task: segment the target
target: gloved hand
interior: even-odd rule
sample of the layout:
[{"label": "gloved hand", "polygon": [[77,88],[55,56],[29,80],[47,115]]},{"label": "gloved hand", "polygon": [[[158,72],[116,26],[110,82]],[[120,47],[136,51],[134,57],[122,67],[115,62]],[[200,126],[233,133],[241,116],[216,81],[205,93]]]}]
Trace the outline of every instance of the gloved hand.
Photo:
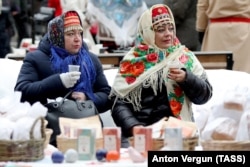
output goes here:
[{"label": "gloved hand", "polygon": [[63,85],[67,88],[73,87],[76,83],[77,81],[80,77],[81,72],[75,71],[71,71],[73,72],[69,72],[60,74],[61,82],[62,80]]}]

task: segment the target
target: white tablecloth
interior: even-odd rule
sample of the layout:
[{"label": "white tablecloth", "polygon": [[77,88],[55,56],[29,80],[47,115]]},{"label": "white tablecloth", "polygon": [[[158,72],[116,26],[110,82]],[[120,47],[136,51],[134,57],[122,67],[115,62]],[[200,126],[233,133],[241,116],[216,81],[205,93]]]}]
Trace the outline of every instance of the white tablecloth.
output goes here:
[{"label": "white tablecloth", "polygon": [[56,151],[56,149],[52,146],[49,145],[45,150],[45,155],[44,159],[34,162],[7,162],[9,163],[0,162],[0,166],[2,166],[9,167],[7,166],[16,167],[50,167],[54,166],[69,167],[82,167],[86,166],[95,167],[147,167],[147,161],[146,161],[142,163],[133,163],[128,154],[127,149],[123,148],[121,150],[120,158],[118,161],[114,162],[100,162],[94,159],[95,160],[85,161],[78,161],[74,163],[70,163],[64,162],[60,164],[53,163],[51,159],[51,155],[53,151]]}]

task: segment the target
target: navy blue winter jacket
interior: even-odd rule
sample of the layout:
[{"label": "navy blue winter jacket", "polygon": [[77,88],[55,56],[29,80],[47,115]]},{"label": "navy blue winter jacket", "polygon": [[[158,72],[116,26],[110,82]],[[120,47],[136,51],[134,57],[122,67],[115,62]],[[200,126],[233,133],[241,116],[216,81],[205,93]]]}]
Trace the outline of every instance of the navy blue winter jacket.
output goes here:
[{"label": "navy blue winter jacket", "polygon": [[[15,91],[21,91],[22,95],[21,100],[22,102],[27,101],[32,104],[36,102],[40,102],[43,104],[47,104],[47,98],[52,99],[59,97],[63,97],[71,90],[66,88],[65,88],[60,78],[60,73],[54,73],[51,68],[50,57],[51,57],[50,50],[50,44],[47,35],[45,35],[40,42],[37,50],[27,53],[24,59],[15,87]],[[111,89],[103,72],[102,65],[97,56],[91,53],[90,54],[91,58],[96,69],[96,81],[93,86],[93,90],[96,98],[95,104],[99,112],[103,112],[110,108],[108,96]],[[83,44],[87,50],[86,44]]]}]

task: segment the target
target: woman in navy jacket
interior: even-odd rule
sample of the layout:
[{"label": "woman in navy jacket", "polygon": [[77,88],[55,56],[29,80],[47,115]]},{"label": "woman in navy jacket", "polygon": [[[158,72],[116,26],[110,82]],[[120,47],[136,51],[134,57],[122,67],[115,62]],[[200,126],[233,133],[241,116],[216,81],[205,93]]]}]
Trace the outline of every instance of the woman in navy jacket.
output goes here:
[{"label": "woman in navy jacket", "polygon": [[[40,42],[37,50],[28,53],[24,59],[17,81],[15,88],[15,91],[19,91],[22,93],[21,100],[23,102],[27,101],[31,104],[38,102],[46,104],[48,99],[54,99],[58,97],[64,97],[68,92],[72,91],[70,98],[82,101],[89,100],[93,101],[99,112],[107,111],[109,107],[109,103],[108,96],[111,89],[103,72],[102,66],[97,56],[89,52],[86,46],[83,42],[83,30],[79,15],[74,11],[69,11],[57,17],[50,21],[48,25],[48,32]],[[53,133],[50,140],[50,144],[56,146],[56,135],[60,134],[59,126],[56,119],[51,120],[46,117],[48,121],[48,128],[53,128]],[[79,71],[70,72],[67,66],[71,64],[80,66]]]},{"label": "woman in navy jacket", "polygon": [[[22,92],[21,102],[27,101],[32,104],[36,102],[41,102],[42,104],[46,104],[48,99],[54,99],[58,97],[64,97],[70,90],[74,91],[71,96],[72,99],[83,100],[89,99],[93,100],[99,112],[103,112],[107,110],[108,106],[108,96],[111,89],[103,72],[102,64],[100,62],[97,56],[89,52],[83,41],[82,31],[83,33],[81,22],[78,15],[74,10],[63,14],[51,20],[48,26],[48,32],[40,42],[37,50],[28,53],[24,59],[15,87],[15,91],[19,91]],[[68,64],[75,64],[80,65],[80,72],[68,72]]]}]

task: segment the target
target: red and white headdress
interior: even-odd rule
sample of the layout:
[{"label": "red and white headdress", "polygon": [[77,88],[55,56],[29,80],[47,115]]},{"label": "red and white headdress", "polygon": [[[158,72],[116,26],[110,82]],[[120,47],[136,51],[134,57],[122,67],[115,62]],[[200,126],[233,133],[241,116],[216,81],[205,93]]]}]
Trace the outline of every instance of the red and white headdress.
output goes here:
[{"label": "red and white headdress", "polygon": [[172,15],[171,11],[170,11],[164,6],[156,6],[156,7],[152,9],[152,23],[154,28],[162,25],[165,24],[169,23],[174,24],[174,19]]},{"label": "red and white headdress", "polygon": [[79,16],[78,15],[75,11],[70,11],[66,13],[64,19],[64,32],[67,32],[73,30],[82,30],[83,32],[83,29],[81,25]]}]

